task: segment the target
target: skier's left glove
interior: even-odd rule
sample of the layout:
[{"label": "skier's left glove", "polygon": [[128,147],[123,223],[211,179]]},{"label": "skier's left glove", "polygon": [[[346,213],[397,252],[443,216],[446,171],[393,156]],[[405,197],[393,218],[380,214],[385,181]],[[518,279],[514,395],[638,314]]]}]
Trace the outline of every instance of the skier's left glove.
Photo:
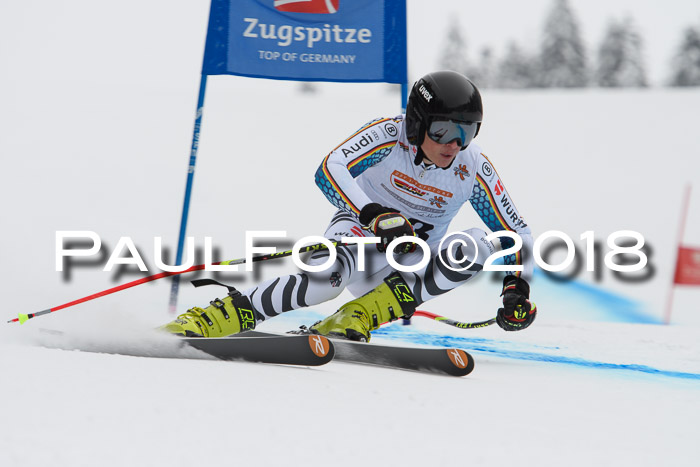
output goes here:
[{"label": "skier's left glove", "polygon": [[499,308],[496,319],[496,323],[503,329],[507,331],[518,331],[526,328],[534,321],[537,311],[536,305],[529,301],[530,288],[526,281],[516,276],[509,275],[504,278],[502,295],[503,299],[503,308]]}]

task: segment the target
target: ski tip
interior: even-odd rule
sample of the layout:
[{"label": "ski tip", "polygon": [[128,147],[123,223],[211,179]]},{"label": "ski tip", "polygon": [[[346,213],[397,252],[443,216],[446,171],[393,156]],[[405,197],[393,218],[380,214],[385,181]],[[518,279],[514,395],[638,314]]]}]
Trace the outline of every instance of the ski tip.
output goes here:
[{"label": "ski tip", "polygon": [[465,351],[460,349],[452,348],[450,349],[446,349],[447,354],[454,367],[452,374],[456,376],[464,376],[470,374],[474,368],[474,361],[471,355]]},{"label": "ski tip", "polygon": [[334,350],[332,345],[329,340],[325,337],[320,335],[308,335],[308,342],[309,346],[314,354],[321,359],[324,359],[330,352],[331,354],[328,360],[332,359],[334,355]]},{"label": "ski tip", "polygon": [[[28,320],[30,315],[26,314],[19,313],[18,316],[17,321],[21,324],[22,324]],[[13,319],[12,321],[14,321]]]}]

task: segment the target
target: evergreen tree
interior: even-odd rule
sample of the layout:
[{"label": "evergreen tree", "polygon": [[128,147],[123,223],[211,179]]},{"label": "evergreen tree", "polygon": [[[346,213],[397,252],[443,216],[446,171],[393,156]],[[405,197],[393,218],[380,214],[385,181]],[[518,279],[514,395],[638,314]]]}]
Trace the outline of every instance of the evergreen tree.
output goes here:
[{"label": "evergreen tree", "polygon": [[694,27],[689,27],[684,32],[683,39],[677,52],[673,60],[671,81],[670,82],[671,86],[700,86],[700,28]]},{"label": "evergreen tree", "polygon": [[536,77],[534,67],[533,59],[527,56],[514,41],[510,41],[506,54],[502,61],[499,63],[495,85],[500,88],[509,89],[518,89],[534,87],[536,84]]},{"label": "evergreen tree", "polygon": [[598,52],[598,65],[595,78],[597,85],[604,87],[644,87],[648,85],[642,50],[642,40],[631,18],[627,18],[624,22],[611,21],[608,27]]},{"label": "evergreen tree", "polygon": [[312,82],[308,81],[301,81],[300,83],[299,81],[298,89],[300,93],[305,94],[315,94],[318,92],[318,88],[317,83]]},{"label": "evergreen tree", "polygon": [[545,22],[543,38],[540,57],[539,84],[544,87],[585,87],[588,82],[588,69],[586,51],[579,30],[578,22],[567,0],[554,0],[554,4]]},{"label": "evergreen tree", "polygon": [[486,46],[481,51],[478,67],[472,69],[471,74],[467,75],[479,88],[487,88],[495,86],[495,79],[494,60],[492,50],[490,47]]},{"label": "evergreen tree", "polygon": [[456,16],[452,15],[450,20],[450,24],[447,31],[447,34],[439,62],[440,69],[445,70],[451,70],[468,75],[468,66],[466,50],[466,42],[461,33],[461,27]]}]

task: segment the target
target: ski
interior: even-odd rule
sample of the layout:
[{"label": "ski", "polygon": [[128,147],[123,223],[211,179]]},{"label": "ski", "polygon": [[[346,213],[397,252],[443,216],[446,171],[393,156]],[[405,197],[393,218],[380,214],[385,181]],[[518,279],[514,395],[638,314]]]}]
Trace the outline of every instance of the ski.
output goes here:
[{"label": "ski", "polygon": [[[229,337],[212,338],[176,337],[177,341],[183,346],[189,346],[222,360],[238,360],[263,363],[308,366],[319,366],[334,360],[360,364],[456,376],[465,376],[474,369],[474,361],[471,355],[464,350],[453,348],[440,348],[406,347],[358,342],[342,339],[328,339],[323,336],[311,334],[278,334],[249,331]],[[133,352],[116,351],[108,347],[99,347],[99,352],[138,356],[161,356],[150,353],[144,355],[137,350]],[[42,333],[62,338],[65,332],[41,329]],[[74,349],[54,343],[47,342],[41,345],[51,348]],[[88,347],[77,348],[84,351],[97,351]],[[172,356],[162,355],[167,358]]]},{"label": "ski", "polygon": [[463,350],[454,348],[436,348],[404,347],[365,343],[346,340],[332,339],[335,350],[335,359],[341,361],[424,372],[456,376],[464,376],[470,374],[474,367],[474,361],[470,354]]},{"label": "ski", "polygon": [[330,362],[334,357],[334,346],[326,337],[314,335],[282,336],[272,335],[268,337],[250,337],[243,339],[232,337],[210,338],[180,338],[183,342],[190,346],[222,360],[239,360],[264,363],[277,364],[311,366],[318,366]]},{"label": "ski", "polygon": [[[474,365],[474,361],[471,355],[462,349],[448,348],[405,347],[359,342],[343,339],[330,339],[335,350],[334,360],[360,364],[373,365],[398,369],[455,376],[465,376],[472,372]],[[279,338],[281,335],[254,331],[240,333],[233,338],[260,339],[270,339]],[[315,336],[307,334],[301,334],[301,336]]]}]

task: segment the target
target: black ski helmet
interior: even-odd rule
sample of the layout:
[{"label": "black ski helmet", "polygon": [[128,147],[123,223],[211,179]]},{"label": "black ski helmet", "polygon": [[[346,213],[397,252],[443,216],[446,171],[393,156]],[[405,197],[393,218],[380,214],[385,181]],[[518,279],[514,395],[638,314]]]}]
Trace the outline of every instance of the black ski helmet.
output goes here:
[{"label": "black ski helmet", "polygon": [[[476,86],[462,74],[452,71],[439,71],[425,75],[414,84],[409,97],[406,110],[406,132],[409,143],[419,147],[423,143],[427,128],[432,121],[441,119],[467,123],[478,122],[475,137],[478,133],[483,116],[483,112],[481,96]],[[466,149],[467,143],[462,149]]]}]

